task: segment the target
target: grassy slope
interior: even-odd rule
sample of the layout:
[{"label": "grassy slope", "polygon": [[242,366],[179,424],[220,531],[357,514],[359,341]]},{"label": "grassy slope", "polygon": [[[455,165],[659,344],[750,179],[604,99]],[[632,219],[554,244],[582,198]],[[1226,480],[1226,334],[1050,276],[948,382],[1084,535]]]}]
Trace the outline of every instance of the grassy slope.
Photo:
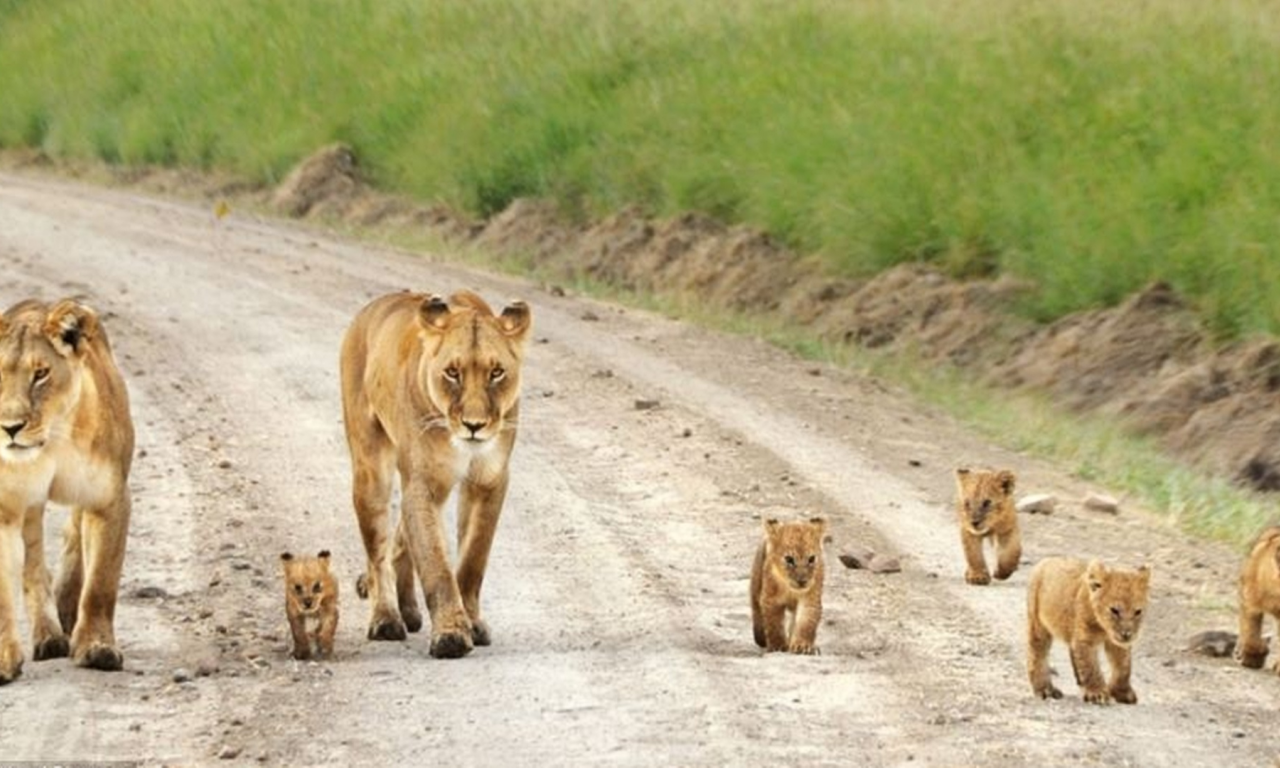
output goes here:
[{"label": "grassy slope", "polygon": [[933,260],[960,274],[1001,269],[1040,280],[1041,291],[1024,308],[1042,319],[1117,299],[1150,279],[1165,278],[1195,298],[1222,333],[1280,332],[1280,10],[1267,0],[1113,2],[1109,0],[871,0],[860,3],[684,0],[434,0],[331,0],[327,2],[154,0],[144,3],[91,0],[0,0],[0,145],[35,145],[57,155],[223,167],[269,182],[323,142],[348,140],[385,187],[490,213],[517,195],[556,196],[571,210],[596,214],[635,202],[658,214],[694,208],[758,225],[850,274],[866,274],[903,259]]}]

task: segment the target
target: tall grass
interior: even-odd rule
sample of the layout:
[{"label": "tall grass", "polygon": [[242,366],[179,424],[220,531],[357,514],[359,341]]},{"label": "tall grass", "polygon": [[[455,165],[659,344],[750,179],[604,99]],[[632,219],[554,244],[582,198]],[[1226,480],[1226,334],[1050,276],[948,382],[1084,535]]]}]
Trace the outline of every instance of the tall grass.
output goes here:
[{"label": "tall grass", "polygon": [[1114,301],[1148,281],[1164,278],[1192,297],[1224,336],[1280,330],[1280,5],[1268,0],[1031,0],[867,0],[845,3],[828,0],[539,0],[328,0],[320,4],[279,0],[47,0],[0,0],[0,145],[31,145],[58,155],[226,168],[269,182],[317,146],[336,139],[353,144],[378,184],[489,214],[522,194],[553,197],[570,211],[593,215],[633,203],[659,215],[692,208],[762,227],[846,274],[865,275],[902,260],[923,260],[963,275],[1006,271],[1038,282],[1023,310],[1041,319]]}]

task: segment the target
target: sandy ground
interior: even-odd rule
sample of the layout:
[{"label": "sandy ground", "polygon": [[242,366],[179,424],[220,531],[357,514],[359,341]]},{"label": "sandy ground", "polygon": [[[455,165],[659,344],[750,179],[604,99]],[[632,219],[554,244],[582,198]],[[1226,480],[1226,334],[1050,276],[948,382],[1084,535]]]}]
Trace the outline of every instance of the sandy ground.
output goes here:
[{"label": "sandy ground", "polygon": [[[1047,465],[993,447],[880,383],[793,357],[754,340],[717,335],[668,319],[545,291],[535,284],[234,213],[220,222],[205,208],[38,178],[0,174],[0,303],[81,293],[102,310],[131,391],[139,439],[133,481],[135,510],[116,626],[127,658],[123,673],[80,671],[64,660],[27,664],[22,679],[0,690],[0,760],[138,760],[150,764],[377,765],[449,763],[465,765],[1069,765],[1136,766],[1276,765],[1280,678],[1182,652],[1186,637],[1199,629],[1232,628],[1237,553],[1190,539],[1131,505],[1113,517],[1069,503],[1094,489]],[[460,661],[432,660],[422,633],[400,644],[365,641],[366,609],[350,588],[364,561],[349,497],[348,461],[340,423],[336,357],[345,324],[370,297],[403,287],[445,293],[468,286],[497,302],[520,296],[533,304],[535,321],[512,485],[486,585],[485,608],[496,641]],[[1030,563],[1049,554],[1092,556],[1155,567],[1150,621],[1136,649],[1134,684],[1142,703],[1104,708],[1082,704],[1061,647],[1052,656],[1067,698],[1047,704],[1032,697],[1024,671],[1024,594]],[[746,583],[762,517],[817,514],[832,519],[821,657],[762,656],[751,641]],[[1006,465],[1018,470],[1022,492],[1050,491],[1067,501],[1055,515],[1023,518],[1027,561],[1008,583],[967,587],[951,507],[953,466]],[[289,659],[277,554],[331,548],[343,586],[337,660],[301,664]],[[844,569],[834,556],[855,544],[903,557],[904,572],[888,576]],[[52,536],[66,514],[53,508],[45,523]]]}]

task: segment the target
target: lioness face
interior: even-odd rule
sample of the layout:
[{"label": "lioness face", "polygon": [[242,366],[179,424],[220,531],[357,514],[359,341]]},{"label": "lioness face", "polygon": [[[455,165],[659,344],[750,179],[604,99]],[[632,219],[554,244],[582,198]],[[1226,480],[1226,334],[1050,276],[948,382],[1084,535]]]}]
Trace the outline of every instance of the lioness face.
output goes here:
[{"label": "lioness face", "polygon": [[1111,570],[1094,560],[1090,565],[1086,574],[1089,586],[1091,602],[1098,622],[1104,629],[1112,643],[1126,648],[1135,641],[1140,630],[1149,592],[1150,568],[1144,565],[1135,571]]},{"label": "lioness face", "polygon": [[446,418],[449,432],[455,442],[481,446],[515,424],[508,423],[518,403],[524,344],[531,322],[530,311],[522,302],[513,303],[496,316],[485,310],[461,304],[450,307],[442,298],[433,296],[422,303],[421,316],[428,343],[435,346],[435,352],[424,356],[426,390],[433,404]]},{"label": "lioness face", "polygon": [[807,589],[816,578],[822,563],[822,545],[826,522],[821,518],[814,518],[806,522],[783,523],[773,519],[767,520],[765,525],[768,538],[768,554],[772,570],[793,588],[799,590]]},{"label": "lioness face", "polygon": [[956,470],[957,487],[962,509],[962,522],[973,534],[982,535],[987,533],[992,522],[1011,501],[1015,480],[1013,473],[1009,471],[972,470],[963,468]]},{"label": "lioness face", "polygon": [[0,320],[0,463],[21,463],[34,460],[51,440],[69,437],[71,429],[70,418],[79,400],[83,349],[91,326],[97,319],[90,309],[65,300],[51,309],[35,302],[24,302],[10,309]]}]

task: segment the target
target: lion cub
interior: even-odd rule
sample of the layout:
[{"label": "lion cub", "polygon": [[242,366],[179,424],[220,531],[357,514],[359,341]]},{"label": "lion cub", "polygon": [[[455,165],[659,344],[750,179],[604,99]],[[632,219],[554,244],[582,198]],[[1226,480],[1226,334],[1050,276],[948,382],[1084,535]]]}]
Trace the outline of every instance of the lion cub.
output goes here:
[{"label": "lion cub", "polygon": [[1010,471],[973,470],[961,468],[955,471],[958,490],[958,512],[961,540],[967,564],[965,579],[968,584],[988,585],[991,578],[983,554],[983,540],[991,536],[995,541],[997,553],[997,565],[994,575],[997,580],[1006,580],[1017,569],[1021,555],[1021,541],[1013,493],[1016,476]]},{"label": "lion cub", "polygon": [[[1130,684],[1131,646],[1139,633],[1149,592],[1150,568],[1144,565],[1133,571],[1109,569],[1096,559],[1088,564],[1072,558],[1054,557],[1042,561],[1033,569],[1028,588],[1028,674],[1034,693],[1041,698],[1062,698],[1062,692],[1051,683],[1047,656],[1055,637],[1068,645],[1076,680],[1087,702],[1104,704],[1111,700],[1129,704],[1137,703],[1137,696]],[[1111,682],[1105,681],[1097,657],[1098,645],[1102,645],[1111,666]]]},{"label": "lion cub", "polygon": [[757,551],[751,575],[751,602],[754,636],[756,644],[770,652],[783,650],[798,654],[815,654],[819,652],[815,643],[816,633],[821,619],[824,570],[822,547],[826,520],[816,517],[808,521],[784,523],[772,518],[765,521],[763,539]]},{"label": "lion cub", "polygon": [[[1268,646],[1261,633],[1264,616],[1270,613],[1280,628],[1280,527],[1270,527],[1259,536],[1243,566],[1239,584],[1240,611],[1239,622],[1240,629],[1236,655],[1242,666],[1256,669],[1262,667],[1268,654]],[[1274,671],[1280,674],[1280,661],[1274,665]]]},{"label": "lion cub", "polygon": [[296,557],[287,551],[281,555],[284,573],[286,596],[286,611],[294,641],[293,658],[301,660],[311,659],[315,650],[322,659],[332,657],[334,640],[338,619],[338,590],[336,581],[329,569],[330,552],[322,549],[316,557]]}]

